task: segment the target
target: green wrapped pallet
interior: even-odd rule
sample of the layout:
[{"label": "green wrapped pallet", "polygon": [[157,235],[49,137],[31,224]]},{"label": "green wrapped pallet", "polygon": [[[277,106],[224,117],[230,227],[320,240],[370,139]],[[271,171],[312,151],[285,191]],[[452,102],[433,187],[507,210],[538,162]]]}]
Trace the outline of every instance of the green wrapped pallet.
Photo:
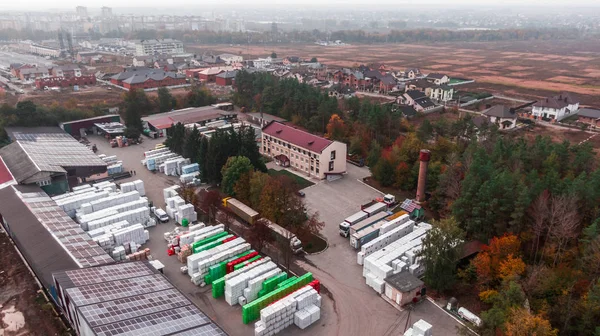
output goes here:
[{"label": "green wrapped pallet", "polygon": [[295,276],[293,276],[283,281],[278,284],[277,284],[276,288],[281,288],[281,287],[286,285],[294,281],[294,280],[298,278]]},{"label": "green wrapped pallet", "polygon": [[209,266],[209,271],[208,275],[204,279],[206,284],[211,284],[213,279],[218,279],[224,277],[226,274],[226,269],[227,263],[243,257],[251,253],[255,252],[253,249],[248,251],[244,252],[226,260],[210,267]]},{"label": "green wrapped pallet", "polygon": [[259,291],[258,296],[259,298],[272,291],[276,289],[276,286],[281,282],[286,280],[287,278],[287,273],[284,272],[269,278],[264,281],[262,285],[262,289]]},{"label": "green wrapped pallet", "polygon": [[313,279],[312,273],[309,272],[299,277],[294,281],[289,283],[289,284],[276,289],[262,297],[247,304],[242,307],[242,315],[243,323],[247,324],[260,318],[260,311],[271,303],[281,299],[293,292],[310,283]]},{"label": "green wrapped pallet", "polygon": [[214,241],[220,238],[228,235],[228,233],[226,232],[221,232],[204,239],[197,242],[192,243],[191,247],[194,249],[201,246]]},{"label": "green wrapped pallet", "polygon": [[198,253],[202,251],[209,250],[222,244],[223,244],[223,241],[231,237],[233,237],[234,236],[230,234],[219,238],[213,241],[195,248],[193,250],[193,254]]}]

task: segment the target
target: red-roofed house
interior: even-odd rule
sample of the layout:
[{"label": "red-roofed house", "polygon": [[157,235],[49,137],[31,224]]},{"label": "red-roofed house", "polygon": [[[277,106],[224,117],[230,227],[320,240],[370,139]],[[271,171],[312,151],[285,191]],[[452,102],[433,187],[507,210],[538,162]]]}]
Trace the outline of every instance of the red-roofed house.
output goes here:
[{"label": "red-roofed house", "polygon": [[260,147],[261,154],[276,158],[276,162],[281,165],[290,167],[312,177],[323,179],[330,175],[338,175],[346,172],[346,158],[347,148],[346,144],[336,141],[332,141],[278,122],[272,121],[262,128],[262,143]]}]

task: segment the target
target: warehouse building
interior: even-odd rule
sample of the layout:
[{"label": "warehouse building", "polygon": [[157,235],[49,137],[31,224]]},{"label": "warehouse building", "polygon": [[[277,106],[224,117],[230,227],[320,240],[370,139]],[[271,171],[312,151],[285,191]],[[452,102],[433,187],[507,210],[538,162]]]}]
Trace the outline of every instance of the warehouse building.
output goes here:
[{"label": "warehouse building", "polygon": [[337,141],[333,141],[298,129],[276,121],[272,121],[262,128],[262,144],[260,148],[260,153],[274,158],[276,163],[285,167],[289,167],[302,172],[308,176],[314,177],[319,179],[339,177],[346,172],[346,160],[347,148],[346,144]]},{"label": "warehouse building", "polygon": [[84,145],[78,142],[74,138],[57,127],[27,128],[7,128],[6,130],[13,143],[0,149],[0,156],[17,183],[27,185],[36,185],[49,194],[60,194],[69,190],[69,179],[74,185],[79,178],[84,179],[92,175],[106,172],[107,164],[103,161]]},{"label": "warehouse building", "polygon": [[119,114],[110,114],[107,115],[89,118],[66,122],[60,123],[59,127],[67,133],[75,137],[81,136],[85,136],[85,133],[89,133],[98,134],[97,130],[94,128],[95,124],[110,123],[117,123],[121,121]]},{"label": "warehouse building", "polygon": [[226,336],[225,332],[203,313],[147,261],[136,261],[126,263],[60,272],[53,274],[57,290],[59,305],[79,335],[173,335]]},{"label": "warehouse building", "polygon": [[210,122],[219,121],[223,120],[228,122],[237,118],[237,113],[224,110],[230,105],[220,108],[219,104],[215,104],[214,106],[194,107],[181,109],[149,116],[142,118],[146,128],[157,132],[162,136],[166,136],[166,130],[172,127],[174,124],[181,123],[185,125],[195,123],[203,126]]},{"label": "warehouse building", "polygon": [[[7,185],[3,182],[0,186],[0,222],[5,230],[12,239],[38,279],[56,300],[56,293],[52,273],[63,270],[107,264],[115,261],[74,221],[39,187],[34,185]],[[7,175],[0,172],[2,181],[6,180]]]}]

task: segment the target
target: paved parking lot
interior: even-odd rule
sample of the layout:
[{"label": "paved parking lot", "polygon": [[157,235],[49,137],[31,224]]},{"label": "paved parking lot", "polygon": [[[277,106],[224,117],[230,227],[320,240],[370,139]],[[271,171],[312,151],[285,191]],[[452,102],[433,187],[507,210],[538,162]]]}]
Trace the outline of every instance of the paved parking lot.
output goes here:
[{"label": "paved parking lot", "polygon": [[[401,312],[386,302],[375,292],[365,284],[361,268],[356,262],[356,251],[349,246],[348,239],[338,235],[338,225],[345,218],[359,210],[359,206],[382,194],[357,180],[369,175],[369,170],[348,165],[348,175],[342,179],[332,182],[322,181],[305,189],[307,205],[310,211],[318,211],[321,219],[326,224],[322,234],[328,239],[329,247],[325,252],[296,260],[295,265],[313,273],[323,284],[331,295],[323,295],[323,304],[320,322],[303,331],[295,326],[287,328],[282,334],[294,336],[299,335],[323,336],[338,335],[364,335],[381,336],[402,335],[407,312]],[[243,325],[241,318],[241,310],[239,306],[231,307],[222,299],[217,300],[212,298],[209,286],[201,288],[192,284],[188,276],[180,273],[179,269],[181,265],[174,256],[169,257],[166,252],[166,242],[163,237],[163,233],[175,229],[175,223],[169,222],[150,229],[150,241],[146,244],[154,258],[165,264],[165,276],[183,292],[231,336],[244,336],[253,335],[253,325]],[[144,143],[124,148],[112,148],[104,138],[90,135],[89,140],[98,145],[98,154],[117,155],[123,162],[126,170],[136,170],[136,175],[131,178],[118,181],[119,183],[140,179],[144,180],[147,197],[156,204],[164,208],[162,190],[166,187],[178,183],[178,179],[149,171],[139,163],[143,156],[143,152],[152,149],[164,139],[154,140],[144,138]],[[455,322],[430,303],[426,302],[412,312],[411,318],[412,324],[421,318],[434,323],[434,334],[441,335],[455,334],[454,328],[448,328]]]}]

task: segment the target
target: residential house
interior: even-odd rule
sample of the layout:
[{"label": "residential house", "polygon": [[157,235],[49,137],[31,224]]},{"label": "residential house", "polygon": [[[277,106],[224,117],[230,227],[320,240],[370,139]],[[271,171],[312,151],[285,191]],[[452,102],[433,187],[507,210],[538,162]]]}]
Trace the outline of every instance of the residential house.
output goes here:
[{"label": "residential house", "polygon": [[408,271],[403,271],[389,276],[385,280],[385,288],[384,293],[387,298],[400,306],[404,306],[411,303],[415,300],[421,300],[422,291],[425,287],[425,283]]},{"label": "residential house", "polygon": [[444,84],[440,85],[435,85],[426,89],[426,95],[435,102],[442,103],[450,101],[453,97],[454,89],[447,85]]},{"label": "residential house", "polygon": [[379,88],[380,84],[379,83],[384,76],[378,71],[374,70],[368,70],[363,72],[364,80],[364,89],[367,90],[371,90],[377,88]]},{"label": "residential house", "polygon": [[113,57],[111,55],[103,54],[99,52],[95,51],[91,51],[85,52],[77,52],[76,61],[79,63],[92,65],[98,63],[110,61]]},{"label": "residential house", "polygon": [[26,81],[29,80],[34,80],[38,78],[43,78],[50,77],[50,73],[48,69],[45,67],[26,67],[28,68],[23,68],[19,69],[19,78]]},{"label": "residential house", "polygon": [[385,75],[380,79],[379,84],[379,91],[382,93],[386,93],[397,90],[397,82],[395,78],[391,75]]},{"label": "residential house", "polygon": [[583,122],[589,124],[594,127],[596,127],[600,126],[600,110],[598,109],[584,108],[578,110],[577,117],[578,115],[578,121]]},{"label": "residential house", "polygon": [[10,68],[11,74],[15,77],[20,78],[20,71],[23,69],[31,68],[35,68],[35,65],[19,63],[12,63],[10,64]]},{"label": "residential house", "polygon": [[417,111],[411,106],[407,105],[399,105],[395,108],[399,111],[400,111],[405,118],[409,118],[413,117],[417,115]]},{"label": "residential house", "polygon": [[239,69],[236,67],[228,66],[225,66],[221,67],[212,67],[198,72],[198,76],[199,80],[208,83],[216,82],[216,76],[226,71],[230,71],[237,70]]},{"label": "residential house", "polygon": [[132,63],[134,67],[149,67],[154,65],[153,60],[154,60],[152,56],[146,55],[140,55],[142,56],[137,56],[133,57]]},{"label": "residential house", "polygon": [[51,72],[53,77],[63,77],[67,78],[76,77],[81,77],[82,75],[81,69],[80,69],[78,65],[74,64],[65,64],[67,65],[53,67]]},{"label": "residential house", "polygon": [[215,82],[217,85],[224,86],[229,86],[233,85],[236,76],[238,72],[237,70],[232,70],[234,71],[226,71],[219,73],[221,74],[216,75]]},{"label": "residential house", "polygon": [[414,90],[410,90],[405,92],[403,96],[406,104],[407,105],[414,107],[416,111],[421,112],[427,111],[433,109],[436,105],[422,92]]},{"label": "residential house", "polygon": [[295,56],[288,56],[283,59],[283,64],[288,66],[300,64],[301,60],[299,57]]},{"label": "residential house", "polygon": [[431,73],[427,75],[426,79],[431,82],[437,85],[447,84],[450,80],[450,79],[447,75],[439,73]]},{"label": "residential house", "polygon": [[46,87],[72,87],[76,85],[80,86],[85,85],[92,85],[96,84],[96,76],[92,75],[87,76],[67,77],[55,77],[39,78],[35,80],[35,85],[37,89],[43,89]]},{"label": "residential house", "polygon": [[128,69],[111,77],[110,82],[116,85],[122,86],[128,89],[145,89],[186,84],[186,80],[185,76],[170,72],[158,69],[144,68],[128,68]]},{"label": "residential house", "polygon": [[496,105],[482,112],[482,114],[487,117],[490,123],[494,123],[501,129],[511,129],[516,127],[517,115],[514,109],[504,105]]},{"label": "residential house", "polygon": [[553,97],[549,97],[535,103],[532,107],[532,115],[536,118],[541,118],[545,120],[558,121],[578,111],[579,107],[579,101],[569,93],[562,93]]},{"label": "residential house", "polygon": [[415,78],[420,77],[421,73],[419,69],[415,68],[413,69],[407,69],[404,74],[406,78],[413,79],[417,79]]},{"label": "residential house", "polygon": [[239,55],[229,54],[230,53],[226,53],[216,56],[221,60],[225,63],[225,64],[230,65],[243,62],[243,57]]},{"label": "residential house", "polygon": [[276,163],[290,167],[305,174],[310,177],[321,179],[331,176],[339,176],[346,172],[346,163],[347,147],[344,143],[327,139],[275,121],[273,121],[262,128],[262,142],[260,148],[261,153],[275,159]]},{"label": "residential house", "polygon": [[328,92],[329,96],[338,98],[339,99],[344,98],[348,99],[355,96],[357,91],[352,88],[353,87],[343,85],[338,83],[339,84],[333,84],[328,90]]},{"label": "residential house", "polygon": [[226,62],[219,57],[221,56],[209,55],[202,55],[201,57],[201,61],[207,64],[211,65],[215,66],[213,65],[225,64]]}]

